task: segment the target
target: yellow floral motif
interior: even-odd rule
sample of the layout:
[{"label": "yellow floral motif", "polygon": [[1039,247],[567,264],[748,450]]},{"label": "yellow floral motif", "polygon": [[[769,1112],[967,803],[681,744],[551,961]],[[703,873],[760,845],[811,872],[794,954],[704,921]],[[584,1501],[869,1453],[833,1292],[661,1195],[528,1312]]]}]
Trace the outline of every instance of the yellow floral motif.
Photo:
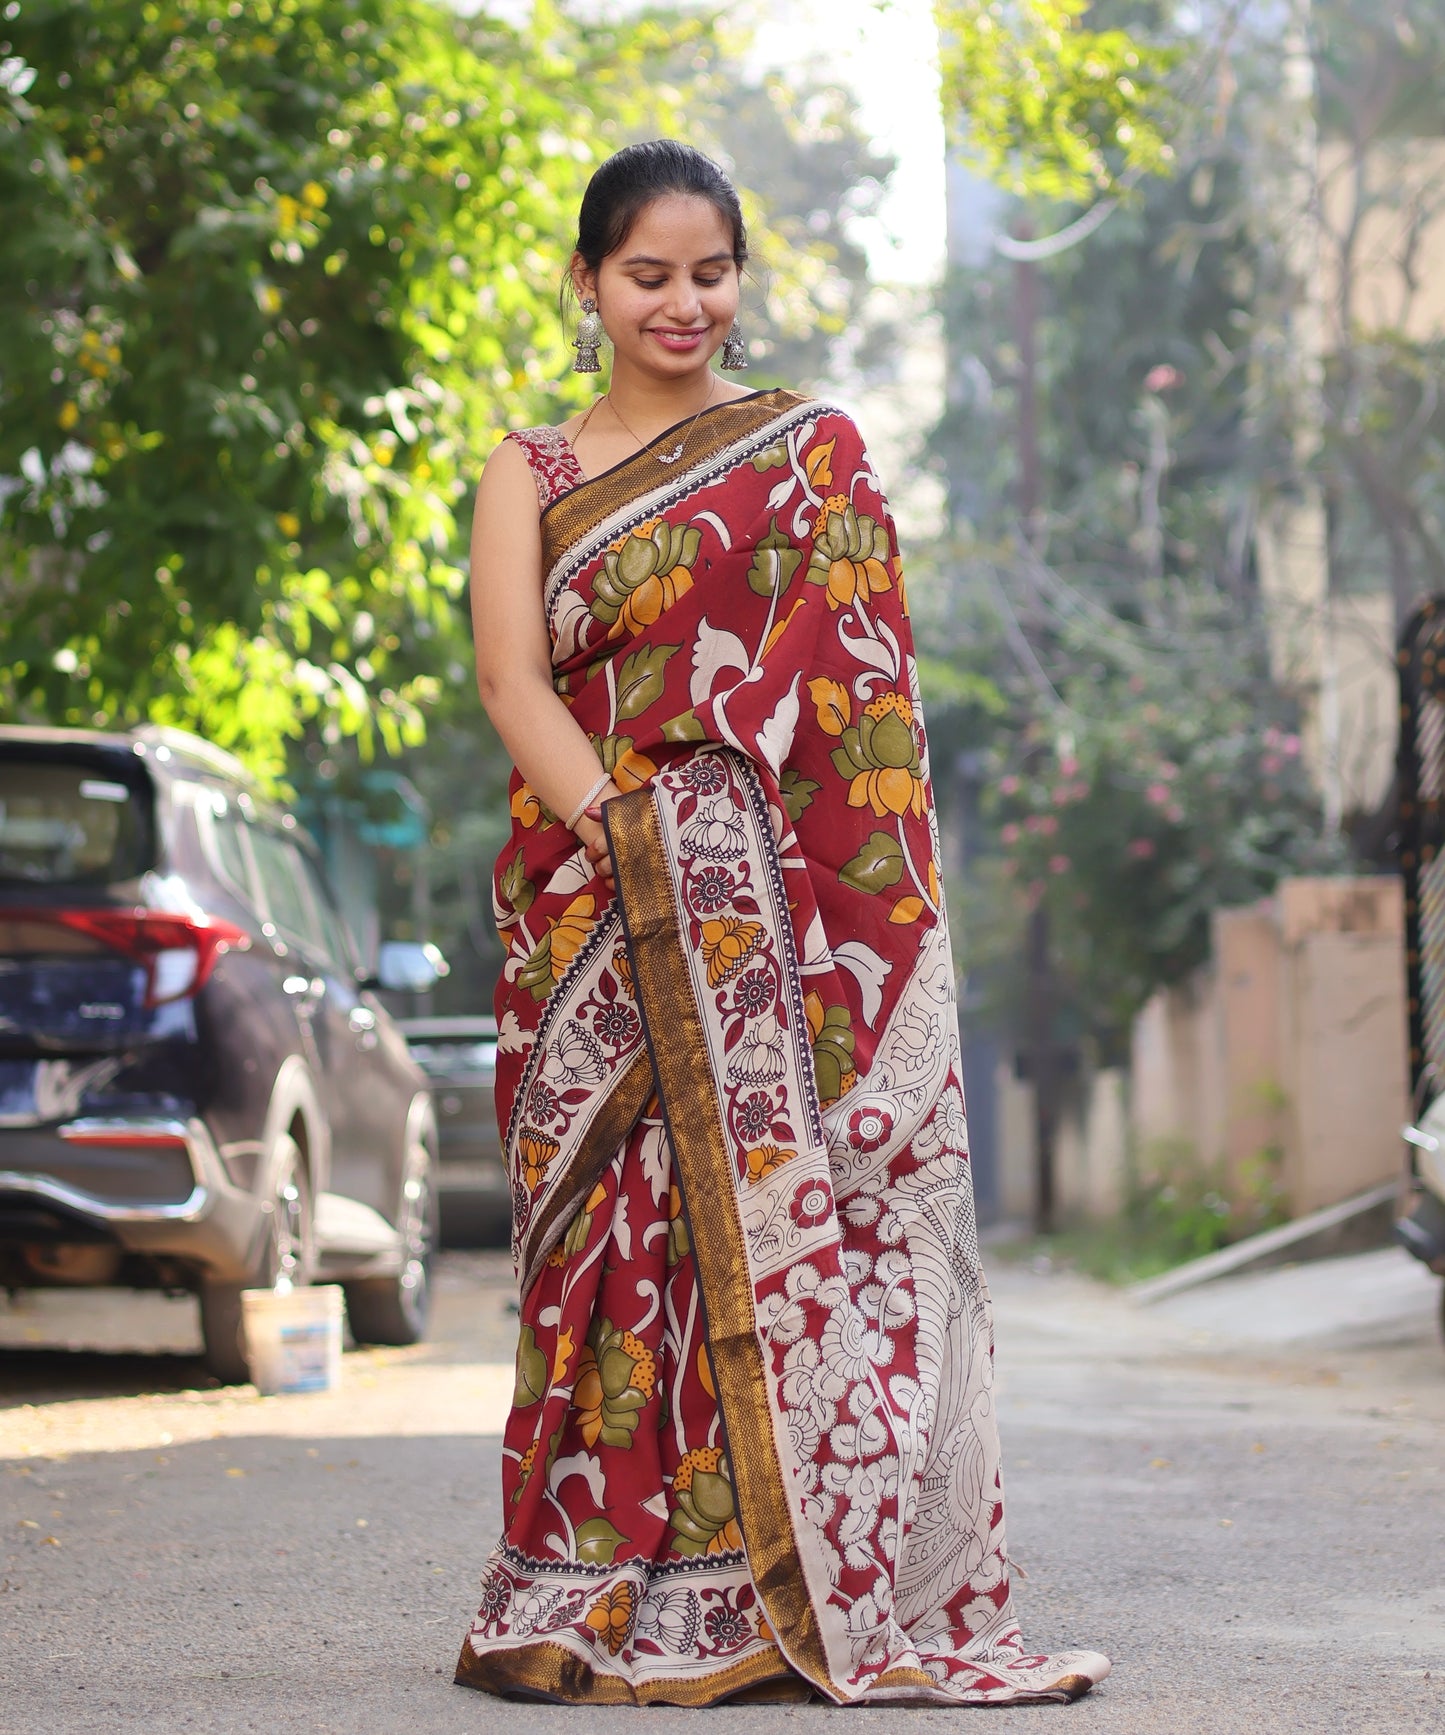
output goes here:
[{"label": "yellow floral motif", "polygon": [[513,1504],[519,1501],[533,1470],[538,1450],[539,1442],[535,1439],[522,1454],[518,1464],[517,1479],[511,1498]]},{"label": "yellow floral motif", "polygon": [[558,1269],[565,1265],[568,1257],[566,1251],[561,1242],[557,1242],[549,1251],[546,1258],[546,1265],[553,1269]]},{"label": "yellow floral motif", "polygon": [[764,931],[761,923],[729,916],[706,920],[701,924],[700,948],[707,970],[707,979],[710,987],[716,987],[740,970],[756,952],[763,939]]},{"label": "yellow floral motif", "polygon": [[818,677],[808,682],[808,692],[816,707],[817,721],[824,733],[837,738],[851,722],[851,697],[847,688],[842,683],[827,677]]},{"label": "yellow floral motif", "polygon": [[746,1154],[746,1179],[750,1185],[758,1183],[796,1157],[797,1151],[790,1149],[784,1149],[772,1144],[767,1144],[749,1150]]},{"label": "yellow floral motif", "polygon": [[827,498],[813,526],[814,543],[807,570],[808,581],[826,587],[828,607],[832,610],[892,589],[893,580],[889,568],[891,553],[887,529],[866,515],[859,515],[846,496],[838,495]]},{"label": "yellow floral motif", "polygon": [[685,1453],[673,1478],[672,1484],[674,1491],[681,1492],[691,1489],[695,1471],[716,1472],[722,1457],[721,1449],[708,1447],[690,1449]]},{"label": "yellow floral motif", "polygon": [[682,1555],[716,1554],[743,1548],[737,1519],[730,1469],[725,1455],[717,1448],[692,1448],[684,1456],[672,1480],[675,1502],[669,1515],[672,1548]]},{"label": "yellow floral motif", "polygon": [[524,1128],[519,1137],[519,1152],[522,1164],[522,1180],[529,1193],[534,1193],[545,1178],[548,1168],[560,1149],[558,1142],[534,1130]]},{"label": "yellow floral motif", "polygon": [[851,782],[847,800],[850,807],[870,807],[877,818],[889,813],[900,816],[911,810],[917,818],[924,814],[924,786],[921,780],[904,768],[882,768],[858,773]]},{"label": "yellow floral motif", "polygon": [[635,999],[635,991],[631,959],[623,946],[619,945],[614,950],[612,957],[612,967],[624,992],[629,999]]},{"label": "yellow floral motif", "polygon": [[611,774],[620,791],[626,793],[645,786],[657,775],[657,766],[649,757],[630,746],[618,759],[612,769]]},{"label": "yellow floral motif", "polygon": [[534,827],[542,816],[542,807],[539,800],[527,784],[522,782],[512,796],[510,806],[512,816],[526,829]]},{"label": "yellow floral motif", "polygon": [[635,1614],[635,1591],[630,1581],[625,1581],[601,1593],[591,1606],[585,1618],[586,1625],[598,1634],[610,1654],[615,1656],[623,1647],[627,1640]]},{"label": "yellow floral motif", "polygon": [[834,483],[831,461],[836,445],[836,440],[830,440],[807,450],[804,456],[804,467],[810,486],[816,489],[826,489]]},{"label": "yellow floral motif", "polygon": [[910,700],[898,692],[890,691],[882,694],[864,707],[864,714],[876,721],[891,714],[900,718],[904,725],[911,728],[914,721],[914,710]]},{"label": "yellow floral motif", "polygon": [[563,914],[552,927],[550,955],[552,979],[558,982],[595,924],[596,900],[591,894],[581,894],[570,902]]},{"label": "yellow floral motif", "polygon": [[693,587],[692,568],[700,547],[701,533],[693,526],[677,527],[660,518],[641,523],[606,549],[603,570],[595,581],[591,614],[610,626],[609,641],[640,633]]}]

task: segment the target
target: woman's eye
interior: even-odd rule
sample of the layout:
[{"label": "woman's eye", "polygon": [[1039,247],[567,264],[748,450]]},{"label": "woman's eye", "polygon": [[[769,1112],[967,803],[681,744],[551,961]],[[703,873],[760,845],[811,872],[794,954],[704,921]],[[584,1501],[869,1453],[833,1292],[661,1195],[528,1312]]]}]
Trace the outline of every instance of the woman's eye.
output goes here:
[{"label": "woman's eye", "polygon": [[699,286],[709,288],[717,286],[722,280],[721,275],[709,277],[699,277],[695,279]]},{"label": "woman's eye", "polygon": [[647,280],[641,279],[634,279],[637,286],[646,290],[655,290],[664,286],[666,279]]}]

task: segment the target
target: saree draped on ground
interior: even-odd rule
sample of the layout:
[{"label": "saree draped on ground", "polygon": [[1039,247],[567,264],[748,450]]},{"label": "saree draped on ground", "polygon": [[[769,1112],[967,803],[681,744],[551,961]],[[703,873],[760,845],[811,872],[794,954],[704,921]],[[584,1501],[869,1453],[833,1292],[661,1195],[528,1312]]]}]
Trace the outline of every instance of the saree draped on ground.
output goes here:
[{"label": "saree draped on ground", "polygon": [[835,407],[770,391],[704,413],[675,472],[645,453],[556,499],[541,520],[556,686],[624,793],[605,808],[619,895],[609,898],[570,833],[515,779],[512,838],[497,867],[496,907],[509,952],[499,996],[498,1098],[511,1174],[522,1315],[515,1399],[504,1442],[505,1533],[490,1558],[457,1680],[489,1689],[575,1701],[704,1704],[738,1693],[818,1692],[832,1700],[1006,1701],[1077,1696],[1108,1669],[1093,1653],[1025,1656],[1010,1604],[991,1375],[992,1327],[974,1228],[951,968],[904,587],[886,502],[852,422]]}]

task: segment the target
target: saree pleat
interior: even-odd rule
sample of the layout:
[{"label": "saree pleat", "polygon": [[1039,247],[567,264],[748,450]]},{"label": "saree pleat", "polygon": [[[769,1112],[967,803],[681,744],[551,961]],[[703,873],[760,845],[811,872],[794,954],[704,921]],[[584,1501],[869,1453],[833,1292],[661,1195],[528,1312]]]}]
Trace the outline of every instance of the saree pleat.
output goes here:
[{"label": "saree pleat", "polygon": [[1108,1673],[1098,1654],[1025,1655],[1010,1601],[992,1384],[992,1324],[974,1228],[952,977],[902,575],[882,494],[851,422],[832,407],[774,391],[706,412],[685,475],[663,479],[636,460],[566,495],[543,516],[557,686],[625,794],[604,809],[618,883],[610,899],[572,840],[516,779],[513,840],[497,869],[498,918],[511,950],[500,991],[499,1101],[512,1171],[515,1251],[522,1292],[516,1390],[503,1444],[505,1524],[456,1673],[465,1685],[568,1702],[704,1705],[743,1695],[856,1701],[1017,1702],[1074,1698]]}]

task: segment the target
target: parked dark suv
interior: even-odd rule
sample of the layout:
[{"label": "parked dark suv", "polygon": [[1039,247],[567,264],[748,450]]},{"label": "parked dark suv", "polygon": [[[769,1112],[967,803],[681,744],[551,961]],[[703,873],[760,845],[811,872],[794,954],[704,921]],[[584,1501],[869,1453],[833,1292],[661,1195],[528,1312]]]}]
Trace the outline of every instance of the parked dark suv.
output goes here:
[{"label": "parked dark suv", "polygon": [[364,980],[312,844],[291,815],[260,797],[237,760],[184,733],[147,727],[120,734],[0,727],[0,1283],[17,1288],[67,1284],[191,1290],[198,1294],[208,1365],[224,1381],[247,1378],[239,1299],[244,1287],[332,1280],[343,1283],[352,1333],[360,1342],[410,1344],[424,1332],[434,1228],[436,1128],[428,1084],[372,989],[430,986],[424,947],[392,947],[384,980]]}]

